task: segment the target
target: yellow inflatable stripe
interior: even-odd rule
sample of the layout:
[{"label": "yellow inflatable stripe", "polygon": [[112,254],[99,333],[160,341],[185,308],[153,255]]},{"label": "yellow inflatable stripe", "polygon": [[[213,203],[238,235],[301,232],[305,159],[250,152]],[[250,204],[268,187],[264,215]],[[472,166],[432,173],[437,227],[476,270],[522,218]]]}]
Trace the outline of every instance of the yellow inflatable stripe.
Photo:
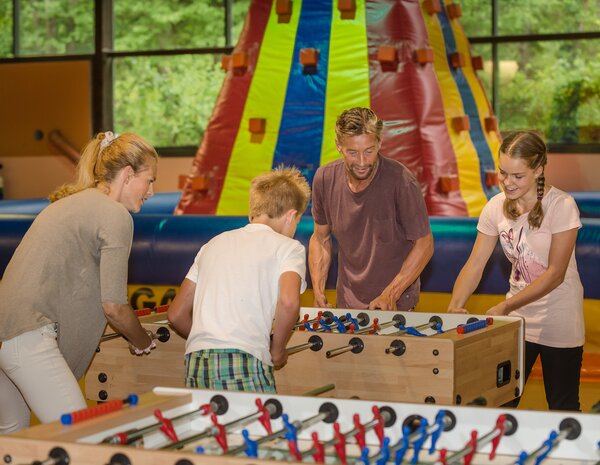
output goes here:
[{"label": "yellow inflatable stripe", "polygon": [[496,170],[497,168],[498,153],[501,141],[496,131],[489,132],[485,130],[485,118],[491,115],[489,103],[484,92],[483,86],[472,66],[471,57],[472,56],[469,43],[462,26],[457,20],[452,20],[451,24],[458,50],[465,58],[465,66],[462,70],[469,85],[475,101],[480,119],[481,126],[493,158]]},{"label": "yellow inflatable stripe", "polygon": [[480,168],[476,150],[467,131],[462,131],[459,135],[452,127],[452,117],[463,116],[465,112],[459,91],[451,73],[447,60],[445,44],[440,24],[436,15],[429,15],[421,4],[422,15],[428,32],[430,44],[434,51],[434,67],[438,80],[443,101],[446,121],[450,138],[456,157],[461,194],[466,204],[469,216],[478,216],[487,200],[481,185]]},{"label": "yellow inflatable stripe", "polygon": [[[264,35],[245,106],[241,123],[233,148],[217,210],[217,215],[248,215],[249,187],[252,178],[271,169],[279,131],[293,55],[297,28],[302,4],[302,0],[294,0],[292,16],[289,23],[278,23],[278,17],[275,11],[277,1],[273,2],[270,16]],[[266,131],[264,136],[251,135],[248,128],[250,118],[266,118]]]},{"label": "yellow inflatable stripe", "polygon": [[332,19],[325,108],[324,129],[320,164],[323,165],[340,157],[335,146],[335,123],[338,116],[343,110],[357,106],[364,107],[370,107],[370,86],[365,8],[365,0],[356,0],[356,15],[353,20],[340,18],[340,13],[337,9],[337,1],[332,1]]}]

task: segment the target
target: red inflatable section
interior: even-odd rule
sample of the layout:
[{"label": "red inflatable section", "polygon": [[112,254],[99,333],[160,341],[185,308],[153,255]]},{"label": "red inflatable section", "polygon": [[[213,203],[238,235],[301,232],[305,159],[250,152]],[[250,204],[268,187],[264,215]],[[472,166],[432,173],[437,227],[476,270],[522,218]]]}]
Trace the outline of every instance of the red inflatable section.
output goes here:
[{"label": "red inflatable section", "polygon": [[[397,1],[392,6],[387,0],[372,0],[367,3],[367,35],[369,47],[371,107],[386,123],[382,152],[386,156],[400,161],[414,173],[424,188],[424,196],[430,215],[449,216],[468,216],[466,205],[459,190],[444,193],[439,189],[440,174],[457,172],[455,153],[451,144],[446,123],[443,104],[437,76],[431,64],[424,66],[414,60],[416,50],[429,47],[428,35],[423,21],[420,2]],[[397,49],[398,63],[380,62],[377,55],[381,46],[390,46]]]},{"label": "red inflatable section", "polygon": [[[263,37],[271,10],[271,1],[252,2],[246,17],[244,28],[233,53],[245,50],[248,69],[244,72],[235,72],[230,69],[228,72],[200,146],[195,156],[189,176],[183,188],[183,194],[174,212],[176,214],[214,214],[223,188],[224,180],[232,151],[239,129],[253,73],[250,71],[255,68],[260,50]],[[202,192],[192,189],[193,178],[206,178],[209,185],[208,192]]]}]

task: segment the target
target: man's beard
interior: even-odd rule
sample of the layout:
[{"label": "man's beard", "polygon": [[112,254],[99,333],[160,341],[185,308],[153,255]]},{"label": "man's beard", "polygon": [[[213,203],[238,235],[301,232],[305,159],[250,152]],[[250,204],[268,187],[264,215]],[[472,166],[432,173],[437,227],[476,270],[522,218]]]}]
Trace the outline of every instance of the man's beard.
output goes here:
[{"label": "man's beard", "polygon": [[360,174],[360,175],[354,171],[354,167],[352,164],[347,170],[350,176],[356,180],[362,181],[365,180],[369,179],[372,175],[377,166],[377,163],[374,163],[374,164],[366,166],[365,168],[369,168],[363,173],[365,174]]}]

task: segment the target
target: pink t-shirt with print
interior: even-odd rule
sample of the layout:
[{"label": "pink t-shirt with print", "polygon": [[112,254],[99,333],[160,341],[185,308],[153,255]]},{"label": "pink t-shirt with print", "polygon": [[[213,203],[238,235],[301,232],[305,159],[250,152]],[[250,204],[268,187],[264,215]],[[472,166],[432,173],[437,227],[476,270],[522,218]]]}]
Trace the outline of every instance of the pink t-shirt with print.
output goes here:
[{"label": "pink t-shirt with print", "polygon": [[[542,200],[544,218],[539,229],[530,229],[526,213],[515,220],[507,219],[503,213],[504,192],[494,196],[484,208],[480,216],[477,228],[479,232],[492,236],[498,236],[505,254],[512,264],[512,269],[509,281],[510,288],[506,296],[508,298],[519,292],[544,273],[547,268],[552,235],[582,226],[579,216],[579,212],[573,197],[552,186]],[[585,335],[583,312],[583,288],[578,274],[574,251],[570,258],[564,281],[559,286],[543,297],[510,313],[511,316],[525,317],[526,341],[559,348],[583,346]]]}]

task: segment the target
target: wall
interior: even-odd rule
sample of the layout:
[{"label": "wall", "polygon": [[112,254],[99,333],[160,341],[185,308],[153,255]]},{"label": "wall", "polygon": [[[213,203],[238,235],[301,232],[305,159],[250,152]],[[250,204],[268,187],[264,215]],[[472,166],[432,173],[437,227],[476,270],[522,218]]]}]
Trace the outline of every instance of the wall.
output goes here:
[{"label": "wall", "polygon": [[[6,199],[17,199],[45,197],[59,185],[72,180],[75,174],[75,166],[50,144],[47,136],[50,131],[57,130],[80,152],[91,136],[91,70],[89,61],[64,61],[56,62],[3,64],[0,68],[0,164],[4,165],[1,174],[4,179]],[[173,158],[160,158],[158,178],[155,187],[157,192],[172,192],[177,190],[178,176],[189,172],[193,157],[177,157]]]},{"label": "wall", "polygon": [[[32,156],[20,157],[0,156],[0,164],[5,165],[2,171],[5,187],[5,199],[24,199],[45,197],[58,186],[72,180],[75,175],[75,166],[64,157],[48,155],[44,156]],[[177,182],[180,174],[188,174],[193,158],[189,157],[163,158],[159,160],[158,174],[155,188],[155,192],[174,192],[178,190]]]},{"label": "wall", "polygon": [[600,191],[600,154],[550,154],[546,171],[546,177],[549,183],[565,191],[571,192],[582,191]]},{"label": "wall", "polygon": [[0,163],[4,165],[2,172],[5,182],[5,198],[25,198],[46,196],[54,187],[70,179],[72,175],[72,164],[48,143],[48,133],[57,129],[75,147],[80,149],[90,137],[91,127],[90,63],[86,61],[67,61],[61,62],[27,63],[3,64],[0,69]]},{"label": "wall", "polygon": [[[75,172],[74,167],[66,158],[54,155],[38,156],[7,156],[0,153],[0,163],[4,165],[3,174],[5,182],[5,199],[14,199],[37,198],[47,196],[55,187],[72,179]],[[600,191],[600,154],[551,154],[546,172],[548,182],[565,191]],[[174,192],[178,190],[178,175],[187,174],[190,169],[193,158],[189,157],[162,157],[159,162],[158,176],[155,185],[155,192]]]}]

